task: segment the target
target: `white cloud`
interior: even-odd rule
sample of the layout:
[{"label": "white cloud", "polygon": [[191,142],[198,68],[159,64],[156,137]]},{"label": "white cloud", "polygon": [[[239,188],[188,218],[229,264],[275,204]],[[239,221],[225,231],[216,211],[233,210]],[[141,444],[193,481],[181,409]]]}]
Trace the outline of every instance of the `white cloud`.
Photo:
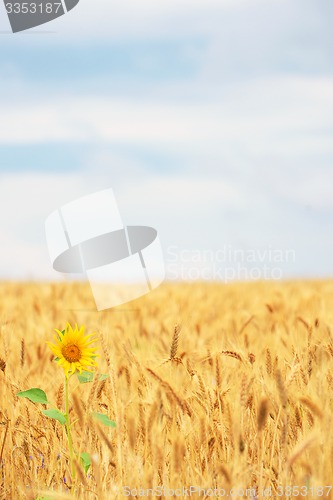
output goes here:
[{"label": "white cloud", "polygon": [[213,26],[217,27],[215,12],[222,12],[226,10],[233,10],[242,8],[243,4],[242,0],[161,0],[157,1],[149,0],[128,0],[123,2],[106,0],[96,0],[92,3],[86,0],[81,0],[77,7],[66,16],[61,17],[53,23],[53,28],[66,37],[95,38],[122,39],[158,37],[163,37],[173,35],[187,36],[191,34],[206,34],[211,32]]},{"label": "white cloud", "polygon": [[41,101],[8,105],[5,100],[0,98],[2,108],[0,128],[0,143],[5,144],[64,142],[96,141],[169,147],[188,153],[195,151],[222,150],[221,141],[231,144],[236,151],[239,144],[253,155],[293,154],[319,151],[322,147],[328,152],[333,152],[327,137],[327,131],[333,126],[333,78],[296,78],[282,77],[245,82],[241,84],[226,86],[224,95],[219,98],[207,95],[202,104],[195,101],[169,103],[167,98],[134,100],[76,96],[72,95],[50,103]]},{"label": "white cloud", "polygon": [[47,215],[61,204],[70,201],[84,189],[84,184],[77,176],[62,174],[45,174],[31,173],[19,174],[1,173],[0,178],[0,228],[1,240],[0,244],[1,250],[0,275],[5,277],[16,278],[40,278],[49,277],[56,280],[58,276],[54,273],[49,262],[44,233],[44,222]]},{"label": "white cloud", "polygon": [[[330,164],[325,167],[319,164],[314,163],[302,167],[293,165],[288,169],[283,169],[277,170],[269,176],[267,176],[266,182],[269,186],[270,191],[274,192],[275,196],[285,203],[291,204],[295,209],[299,207],[303,208],[307,216],[314,216],[319,213],[321,217],[326,216],[326,221],[331,223],[331,219],[333,207],[333,170]],[[325,235],[328,244],[330,240],[330,233]],[[304,219],[304,225],[306,226],[308,220]],[[325,218],[322,223],[325,224]]]}]

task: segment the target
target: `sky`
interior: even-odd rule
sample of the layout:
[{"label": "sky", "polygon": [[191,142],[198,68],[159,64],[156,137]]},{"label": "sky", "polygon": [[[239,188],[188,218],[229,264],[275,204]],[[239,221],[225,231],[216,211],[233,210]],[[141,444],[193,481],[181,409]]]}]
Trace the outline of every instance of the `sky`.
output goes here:
[{"label": "sky", "polygon": [[333,4],[327,0],[250,0],[126,0],[82,0],[72,11],[46,25],[12,35],[4,7],[0,10],[0,279],[63,279],[52,269],[45,238],[44,221],[52,211],[77,198],[106,188],[112,188],[125,224],[151,226],[157,229],[162,246],[168,279],[246,280],[333,277],[333,238],[332,229],[333,203],[333,34],[331,28]]}]

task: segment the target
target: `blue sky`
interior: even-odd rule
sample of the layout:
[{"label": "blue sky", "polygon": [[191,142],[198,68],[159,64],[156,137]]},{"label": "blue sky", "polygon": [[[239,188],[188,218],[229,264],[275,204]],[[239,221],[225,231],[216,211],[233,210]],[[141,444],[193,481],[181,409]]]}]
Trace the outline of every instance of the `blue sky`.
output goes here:
[{"label": "blue sky", "polygon": [[[333,67],[331,22],[333,7],[331,2],[268,0],[215,0],[141,1],[82,0],[74,10],[49,24],[24,33],[11,34],[4,9],[0,10],[0,257],[0,278],[56,279],[48,258],[44,233],[44,221],[47,215],[62,204],[99,189],[113,187],[125,223],[153,225],[159,231],[170,276],[223,279],[225,268],[235,269],[235,278],[252,278],[253,269],[279,268],[281,277],[326,277],[333,275],[333,237],[331,233],[333,206]],[[266,250],[294,251],[295,259],[278,264],[272,260],[240,263],[235,256],[237,250],[258,252]],[[234,251],[228,262],[218,262],[218,252],[228,247]],[[174,252],[178,255],[175,271]]]}]

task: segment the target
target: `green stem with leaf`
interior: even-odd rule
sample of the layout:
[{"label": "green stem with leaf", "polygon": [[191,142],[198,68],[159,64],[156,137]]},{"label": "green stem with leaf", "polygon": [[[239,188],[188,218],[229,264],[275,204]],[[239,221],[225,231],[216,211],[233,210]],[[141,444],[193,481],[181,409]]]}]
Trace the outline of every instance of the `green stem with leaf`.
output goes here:
[{"label": "green stem with leaf", "polygon": [[[58,409],[55,405],[48,401],[46,393],[41,388],[33,388],[23,391],[18,392],[17,396],[21,398],[27,398],[32,402],[51,406],[52,408],[42,410],[42,413],[49,418],[57,420],[61,425],[65,425],[68,443],[68,447],[70,459],[70,466],[72,481],[71,493],[74,494],[75,476],[75,454],[80,460],[86,474],[91,464],[91,458],[88,452],[83,452],[78,455],[78,454],[74,452],[71,431],[71,426],[78,420],[75,420],[71,425],[69,413],[69,379],[71,376],[69,378],[65,377],[65,382],[64,386],[65,390],[65,413]],[[116,427],[116,423],[112,420],[106,414],[93,412],[91,416],[107,427]],[[93,377],[92,372],[83,372],[77,375],[80,383],[92,382]],[[100,381],[108,378],[108,374],[100,374],[98,378]],[[0,455],[1,457],[4,445],[3,443]],[[4,439],[6,438],[6,434],[8,429],[8,424],[7,426]]]},{"label": "green stem with leaf", "polygon": [[69,390],[68,383],[69,385],[69,380],[70,379],[65,376],[65,411],[66,427],[68,443],[68,446],[70,458],[71,472],[72,478],[72,482],[74,481],[75,475],[74,456],[72,439],[69,412]]}]

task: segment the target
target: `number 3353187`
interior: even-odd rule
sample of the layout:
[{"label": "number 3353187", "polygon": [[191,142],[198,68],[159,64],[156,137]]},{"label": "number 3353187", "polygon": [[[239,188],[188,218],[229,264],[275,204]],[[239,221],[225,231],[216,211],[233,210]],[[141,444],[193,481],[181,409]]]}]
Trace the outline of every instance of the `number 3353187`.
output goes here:
[{"label": "number 3353187", "polygon": [[20,13],[25,14],[29,13],[33,14],[36,13],[40,14],[45,13],[51,14],[53,13],[57,14],[59,10],[62,5],[61,2],[57,3],[32,3],[28,2],[18,3],[19,2],[11,3],[9,2],[5,4],[6,8],[8,14],[14,13],[18,14]]}]

